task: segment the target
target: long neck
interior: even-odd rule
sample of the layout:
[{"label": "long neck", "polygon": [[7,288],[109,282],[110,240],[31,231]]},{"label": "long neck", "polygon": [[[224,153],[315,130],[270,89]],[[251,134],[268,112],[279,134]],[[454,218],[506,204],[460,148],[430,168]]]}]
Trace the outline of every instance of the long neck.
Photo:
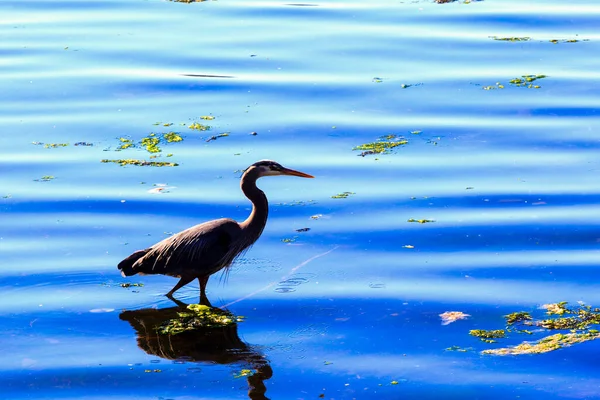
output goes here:
[{"label": "long neck", "polygon": [[248,171],[242,178],[240,186],[244,194],[253,203],[252,211],[249,217],[244,221],[240,225],[243,231],[247,232],[247,237],[251,242],[247,245],[249,245],[256,241],[261,234],[266,224],[268,213],[268,202],[265,194],[256,185],[256,180],[258,179],[258,175],[253,171]]}]

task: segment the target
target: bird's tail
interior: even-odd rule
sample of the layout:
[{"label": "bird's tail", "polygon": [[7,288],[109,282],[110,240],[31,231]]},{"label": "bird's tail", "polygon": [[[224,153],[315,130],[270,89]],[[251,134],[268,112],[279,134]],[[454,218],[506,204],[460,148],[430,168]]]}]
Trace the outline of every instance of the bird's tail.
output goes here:
[{"label": "bird's tail", "polygon": [[132,276],[138,273],[132,268],[135,262],[147,254],[150,249],[146,249],[144,250],[139,250],[135,252],[125,259],[118,264],[118,268],[121,272],[122,276],[126,277],[127,276]]}]

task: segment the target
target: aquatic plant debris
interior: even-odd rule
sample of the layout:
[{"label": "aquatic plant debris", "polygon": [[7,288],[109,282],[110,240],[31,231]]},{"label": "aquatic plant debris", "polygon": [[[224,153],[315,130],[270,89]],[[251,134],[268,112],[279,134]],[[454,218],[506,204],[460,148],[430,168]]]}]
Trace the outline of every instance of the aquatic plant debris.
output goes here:
[{"label": "aquatic plant debris", "polygon": [[234,374],[234,378],[238,378],[250,376],[254,375],[255,371],[248,369],[243,369],[236,373]]},{"label": "aquatic plant debris", "polygon": [[531,314],[527,312],[522,311],[520,312],[515,312],[504,316],[508,325],[512,325],[519,322],[529,321],[533,320]]},{"label": "aquatic plant debris", "polygon": [[442,325],[448,325],[451,323],[470,317],[470,315],[459,311],[448,311],[438,315],[441,317],[442,321]]},{"label": "aquatic plant debris", "polygon": [[525,41],[529,41],[532,39],[529,37],[504,37],[490,36],[493,40],[500,41],[520,42]]},{"label": "aquatic plant debris", "polygon": [[[538,89],[542,87],[536,84],[532,84],[537,80],[547,78],[547,75],[540,74],[538,75],[523,75],[520,77],[514,78],[509,81],[509,84],[518,87],[525,87],[531,89]],[[486,90],[505,89],[506,86],[501,82],[497,82],[493,85],[482,86],[482,90]]]},{"label": "aquatic plant debris", "polygon": [[565,347],[569,347],[575,344],[589,341],[597,339],[600,337],[600,332],[596,331],[591,331],[589,332],[581,333],[555,334],[541,339],[533,343],[524,342],[516,346],[503,348],[482,350],[482,354],[501,355],[541,354],[557,350]]},{"label": "aquatic plant debris", "polygon": [[[600,332],[594,328],[600,325],[600,309],[581,303],[575,306],[571,306],[566,302],[560,302],[542,305],[541,309],[545,310],[546,319],[535,320],[529,312],[521,311],[508,314],[504,316],[507,325],[505,330],[500,331],[507,333],[526,334],[531,335],[535,333],[528,330],[515,328],[516,326],[535,327],[548,331],[562,330],[569,331],[568,333],[558,333],[547,336],[534,341],[526,341],[514,346],[483,350],[481,354],[502,355],[540,354],[571,346],[575,344],[598,339],[600,336]],[[470,331],[481,333],[475,336],[488,340],[494,338],[492,332],[500,332],[499,331]]]},{"label": "aquatic plant debris", "polygon": [[343,192],[335,195],[331,196],[331,198],[336,199],[343,199],[347,198],[351,195],[357,194],[353,192]]},{"label": "aquatic plant debris", "polygon": [[416,220],[416,219],[411,218],[406,221],[408,222],[414,223],[418,223],[422,224],[435,222],[435,220],[427,219],[420,219]]},{"label": "aquatic plant debris", "polygon": [[208,142],[216,140],[219,138],[225,137],[229,136],[229,133],[225,132],[227,133],[222,133],[218,135],[213,136],[206,140],[206,142]]},{"label": "aquatic plant debris", "polygon": [[142,287],[145,285],[142,283],[130,283],[126,282],[128,283],[120,283],[119,286],[123,288],[136,287]]},{"label": "aquatic plant debris", "polygon": [[158,333],[166,335],[175,335],[183,332],[201,329],[223,327],[236,324],[243,321],[244,317],[235,315],[228,311],[199,304],[191,304],[186,307],[188,311],[178,312],[178,317],[167,321],[157,328]]},{"label": "aquatic plant debris", "polygon": [[363,157],[367,155],[376,154],[385,154],[390,153],[392,149],[396,148],[396,147],[408,144],[407,140],[394,134],[390,134],[380,137],[378,140],[374,142],[362,144],[355,147],[351,150],[356,151],[356,150],[363,151],[358,155]]},{"label": "aquatic plant debris", "polygon": [[44,175],[40,179],[36,179],[33,181],[47,182],[55,179],[55,177],[51,175]]},{"label": "aquatic plant debris", "polygon": [[115,163],[121,166],[133,165],[138,166],[164,167],[174,167],[179,165],[178,163],[168,162],[149,161],[136,159],[102,159],[101,162],[104,163]]},{"label": "aquatic plant debris", "polygon": [[537,85],[532,85],[532,82],[534,82],[537,80],[542,79],[548,77],[545,75],[522,75],[519,79],[519,77],[513,79],[509,81],[509,83],[518,87],[536,88],[536,89],[541,87]]},{"label": "aquatic plant debris", "polygon": [[44,148],[53,148],[66,147],[70,144],[66,143],[50,143],[48,144],[44,144]]},{"label": "aquatic plant debris", "polygon": [[495,343],[494,339],[503,338],[507,335],[505,330],[470,330],[469,333],[472,336],[477,337],[481,340],[488,343]]},{"label": "aquatic plant debris", "polygon": [[207,131],[211,129],[211,127],[210,126],[201,124],[197,122],[196,122],[189,125],[189,129],[201,131]]}]

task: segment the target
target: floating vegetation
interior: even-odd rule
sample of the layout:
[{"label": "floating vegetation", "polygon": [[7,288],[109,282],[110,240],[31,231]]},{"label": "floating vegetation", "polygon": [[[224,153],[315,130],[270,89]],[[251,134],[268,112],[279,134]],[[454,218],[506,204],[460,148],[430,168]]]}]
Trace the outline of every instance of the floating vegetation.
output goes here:
[{"label": "floating vegetation", "polygon": [[8,199],[12,198],[12,195],[10,194],[6,194],[8,195],[3,195],[2,198],[4,199]]},{"label": "floating vegetation", "polygon": [[294,243],[297,239],[297,237],[293,237],[291,238],[285,238],[281,240],[284,243]]},{"label": "floating vegetation", "polygon": [[158,333],[166,335],[175,335],[184,332],[199,329],[225,327],[243,321],[243,317],[237,317],[227,311],[198,304],[189,304],[186,312],[178,312],[178,317],[167,321],[156,328]]},{"label": "floating vegetation", "polygon": [[200,116],[201,119],[206,120],[213,120],[216,118],[213,116]]},{"label": "floating vegetation", "polygon": [[303,206],[315,204],[317,203],[315,200],[301,201],[296,200],[288,203],[276,203],[276,205],[281,206]]},{"label": "floating vegetation", "polygon": [[489,37],[492,38],[494,40],[501,41],[520,42],[526,41],[530,41],[532,39],[529,37],[502,37],[493,36]]},{"label": "floating vegetation", "polygon": [[236,373],[234,374],[234,378],[238,378],[251,376],[254,375],[255,371],[247,369],[243,369]]},{"label": "floating vegetation", "polygon": [[498,81],[495,85],[483,86],[483,89],[486,90],[504,89],[506,87],[503,85],[499,82]]},{"label": "floating vegetation", "polygon": [[49,143],[44,145],[44,148],[53,148],[66,147],[70,144],[66,143]]},{"label": "floating vegetation", "polygon": [[469,347],[470,348],[463,348],[459,346],[453,346],[446,348],[445,351],[451,351],[462,352],[466,352],[473,351],[473,348]]},{"label": "floating vegetation", "polygon": [[351,195],[357,194],[353,192],[343,192],[332,196],[331,197],[331,198],[336,199],[343,199],[347,198]]},{"label": "floating vegetation", "polygon": [[211,129],[211,127],[210,126],[201,124],[197,122],[196,122],[189,125],[189,129],[191,129],[201,131],[207,131]]},{"label": "floating vegetation", "polygon": [[145,148],[149,153],[157,153],[161,152],[161,148],[158,146],[160,142],[160,140],[154,133],[150,133],[149,136],[143,138],[140,142],[141,146]]},{"label": "floating vegetation", "polygon": [[119,286],[123,288],[138,287],[142,287],[145,285],[142,283],[120,283]]},{"label": "floating vegetation", "polygon": [[552,39],[548,41],[553,44],[564,43],[576,43],[580,41],[581,40],[573,39]]},{"label": "floating vegetation", "polygon": [[165,127],[169,127],[173,125],[173,123],[163,123],[164,128]]},{"label": "floating vegetation", "polygon": [[[151,159],[160,156],[157,154],[162,152],[161,143],[170,143],[183,141],[183,137],[177,132],[170,131],[170,132],[161,134],[151,133],[147,136],[141,139],[137,145],[152,154]],[[120,144],[116,150],[119,151],[137,147],[135,143],[132,139],[124,137],[118,138]],[[169,124],[162,124],[166,126]],[[172,154],[168,155],[172,157]]]},{"label": "floating vegetation", "polygon": [[310,228],[299,228],[301,229],[297,229],[294,231],[299,232],[306,232],[310,231]]},{"label": "floating vegetation", "polygon": [[414,130],[416,131],[412,131],[409,133],[416,135],[420,134],[423,132],[419,130]]},{"label": "floating vegetation", "polygon": [[178,133],[174,132],[170,132],[163,134],[163,138],[169,143],[175,142],[179,142],[183,141],[183,139]]},{"label": "floating vegetation", "polygon": [[[523,75],[523,76],[512,79],[509,82],[509,84],[519,87],[525,87],[531,89],[538,89],[542,86],[532,84],[536,81],[548,77],[545,75]],[[504,89],[505,85],[497,81],[495,85],[482,86],[483,90],[489,90]]]},{"label": "floating vegetation", "polygon": [[47,182],[55,179],[55,177],[50,175],[47,175],[43,176],[39,179],[35,179],[34,181],[45,182]]},{"label": "floating vegetation", "polygon": [[534,82],[537,80],[542,79],[548,77],[545,75],[524,75],[519,78],[515,78],[509,81],[509,83],[515,86],[520,87],[534,88],[537,89],[541,87],[537,85],[533,85],[532,82]]},{"label": "floating vegetation", "polygon": [[494,330],[490,331],[476,330],[470,331],[471,335],[475,336],[486,342],[493,343],[493,339],[505,337],[506,332],[531,335],[535,333],[525,329],[515,329],[515,326],[538,327],[544,330],[568,330],[568,333],[557,333],[544,337],[532,342],[523,342],[515,346],[483,350],[482,354],[501,355],[542,354],[575,344],[597,339],[600,337],[600,332],[593,327],[600,325],[600,309],[581,303],[573,307],[569,306],[567,302],[558,302],[560,303],[545,304],[541,308],[545,309],[547,318],[540,320],[535,320],[529,312],[521,311],[512,313],[504,316],[507,325],[505,330]]},{"label": "floating vegetation", "polygon": [[82,146],[89,147],[93,146],[93,143],[85,142],[77,142],[73,145],[76,146]]},{"label": "floating vegetation", "polygon": [[527,312],[522,311],[520,312],[515,312],[504,316],[508,325],[513,325],[513,324],[532,320],[532,316]]},{"label": "floating vegetation", "polygon": [[378,77],[375,77],[371,80],[376,83],[380,83],[383,82],[383,79],[382,79]]},{"label": "floating vegetation", "polygon": [[316,220],[320,219],[323,215],[321,214],[317,214],[312,216],[311,215],[310,219]]},{"label": "floating vegetation", "polygon": [[364,156],[372,154],[377,154],[390,153],[391,150],[399,146],[405,145],[409,142],[402,137],[398,137],[397,135],[391,134],[380,137],[377,141],[360,145],[353,148],[352,150],[354,151],[358,150],[362,151],[358,156]]},{"label": "floating vegetation", "polygon": [[206,140],[206,142],[211,142],[209,141],[217,140],[219,138],[225,137],[229,136],[229,133],[225,132],[227,133],[222,133],[218,135],[213,136]]},{"label": "floating vegetation", "polygon": [[121,145],[117,148],[118,152],[120,150],[124,150],[135,146],[132,140],[127,138],[121,137],[120,136],[119,140],[121,143]]},{"label": "floating vegetation", "polygon": [[598,339],[600,335],[599,331],[591,331],[587,332],[581,333],[556,334],[546,337],[532,343],[524,342],[516,346],[496,349],[490,349],[482,351],[483,354],[502,355],[542,354],[553,351],[576,344]]},{"label": "floating vegetation", "polygon": [[404,89],[408,88],[414,85],[410,84],[401,84],[401,88]]},{"label": "floating vegetation", "polygon": [[435,222],[435,220],[425,219],[420,219],[416,220],[416,219],[411,218],[407,220],[407,222],[418,223],[422,224]]},{"label": "floating vegetation", "polygon": [[441,317],[442,321],[442,325],[448,325],[456,321],[468,318],[471,315],[458,311],[448,311],[438,315]]},{"label": "floating vegetation", "polygon": [[149,161],[136,159],[114,159],[112,160],[108,159],[104,159],[100,161],[103,163],[116,163],[122,166],[132,165],[139,166],[165,167],[174,167],[179,165],[178,163],[168,162]]},{"label": "floating vegetation", "polygon": [[504,338],[506,335],[506,331],[502,329],[500,330],[470,330],[469,333],[472,336],[477,337],[481,340],[487,343],[495,343],[496,341],[492,339]]}]

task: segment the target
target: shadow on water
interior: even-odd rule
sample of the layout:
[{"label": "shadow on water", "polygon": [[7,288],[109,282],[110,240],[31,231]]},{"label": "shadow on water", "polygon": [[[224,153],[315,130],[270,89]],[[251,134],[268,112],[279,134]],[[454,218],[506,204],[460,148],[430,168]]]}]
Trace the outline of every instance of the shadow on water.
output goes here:
[{"label": "shadow on water", "polygon": [[270,379],[272,375],[272,369],[266,357],[239,337],[237,323],[225,326],[211,327],[200,327],[174,334],[167,334],[159,333],[159,328],[171,320],[179,318],[179,313],[189,312],[186,304],[178,302],[178,306],[160,309],[148,308],[136,310],[125,310],[118,316],[121,320],[129,322],[136,333],[138,347],[150,355],[155,355],[164,359],[189,362],[219,364],[239,364],[255,370],[253,374],[247,375],[249,389],[248,394],[249,398],[255,400],[267,400],[264,381]]}]

